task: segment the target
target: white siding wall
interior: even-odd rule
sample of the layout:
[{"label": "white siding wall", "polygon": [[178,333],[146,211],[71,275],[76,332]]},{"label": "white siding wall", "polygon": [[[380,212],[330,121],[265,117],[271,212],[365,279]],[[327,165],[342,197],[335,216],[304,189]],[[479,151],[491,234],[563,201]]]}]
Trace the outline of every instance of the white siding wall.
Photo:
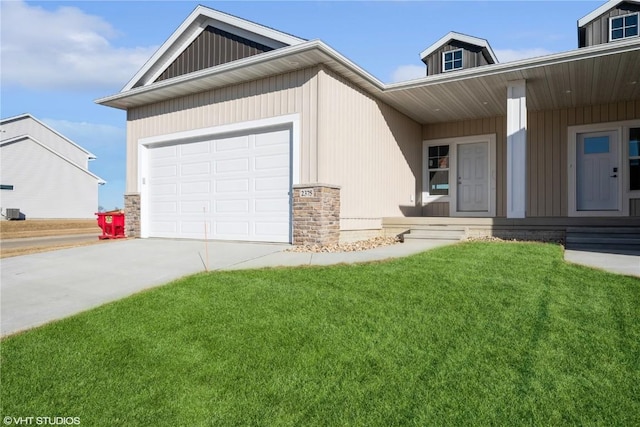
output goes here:
[{"label": "white siding wall", "polygon": [[0,205],[4,214],[6,208],[18,208],[28,218],[95,218],[98,202],[97,180],[82,170],[66,161],[33,141],[27,139],[1,148],[2,168],[0,168],[0,184],[14,186],[14,190],[0,190]]},{"label": "white siding wall", "polygon": [[381,227],[381,218],[387,216],[420,216],[418,195],[421,191],[421,146],[421,126],[393,108],[375,99],[331,71],[324,69],[319,72],[318,175],[318,182],[341,186],[341,230],[376,229]]},{"label": "white siding wall", "polygon": [[317,132],[316,110],[317,106],[317,68],[313,67],[272,77],[173,99],[129,110],[127,122],[127,178],[126,193],[138,193],[138,139],[189,130],[269,118],[296,113],[300,114],[301,119],[300,176],[301,182],[317,182],[316,142]]},{"label": "white siding wall", "polygon": [[30,117],[26,117],[22,119],[2,124],[1,126],[3,131],[1,138],[4,140],[19,136],[28,135],[57,152],[66,157],[81,167],[88,170],[88,158],[87,153],[80,148]]}]

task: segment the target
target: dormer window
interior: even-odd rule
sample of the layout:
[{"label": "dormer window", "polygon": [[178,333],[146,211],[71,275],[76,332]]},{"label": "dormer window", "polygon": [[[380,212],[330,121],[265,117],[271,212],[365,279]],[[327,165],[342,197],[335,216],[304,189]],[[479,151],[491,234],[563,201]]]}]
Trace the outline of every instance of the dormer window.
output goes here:
[{"label": "dormer window", "polygon": [[443,52],[443,71],[450,71],[464,68],[463,67],[463,63],[462,59],[463,55],[463,49],[458,49],[453,51]]},{"label": "dormer window", "polygon": [[638,36],[638,22],[639,12],[627,15],[610,18],[610,41],[619,40]]}]

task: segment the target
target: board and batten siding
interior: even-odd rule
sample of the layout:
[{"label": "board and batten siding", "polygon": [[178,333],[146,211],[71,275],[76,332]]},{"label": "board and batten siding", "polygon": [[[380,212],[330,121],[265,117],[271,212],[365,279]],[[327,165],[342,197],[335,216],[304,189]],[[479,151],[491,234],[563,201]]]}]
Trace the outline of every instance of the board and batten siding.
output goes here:
[{"label": "board and batten siding", "polygon": [[297,71],[181,97],[128,110],[127,119],[127,172],[126,193],[138,193],[138,141],[143,138],[184,131],[263,119],[296,113],[300,114],[301,143],[300,150],[300,178],[302,182],[317,182],[316,146],[317,126],[316,114],[317,102],[317,67],[313,67]]},{"label": "board and batten siding", "polygon": [[[431,140],[473,136],[477,135],[496,134],[496,215],[499,217],[506,217],[506,117],[502,116],[495,116],[486,118],[467,120],[456,122],[449,122],[423,125],[422,130],[422,140]],[[428,217],[431,212],[437,214],[433,216],[448,216],[448,203],[439,202],[437,207],[423,209],[424,214]],[[447,214],[443,215],[446,206]]]},{"label": "board and batten siding", "polygon": [[579,47],[584,47],[607,43],[609,42],[609,19],[613,17],[630,14],[631,13],[640,11],[640,5],[624,2],[590,22],[583,27],[579,29]]},{"label": "board and batten siding", "polygon": [[380,229],[382,216],[420,216],[420,209],[417,197],[421,190],[421,125],[384,103],[372,97],[351,83],[327,69],[323,68],[319,71],[318,146],[318,182],[341,186],[341,230]]},{"label": "board and batten siding", "polygon": [[156,80],[156,82],[219,65],[265,52],[273,50],[269,47],[219,29],[209,25],[185,50]]}]

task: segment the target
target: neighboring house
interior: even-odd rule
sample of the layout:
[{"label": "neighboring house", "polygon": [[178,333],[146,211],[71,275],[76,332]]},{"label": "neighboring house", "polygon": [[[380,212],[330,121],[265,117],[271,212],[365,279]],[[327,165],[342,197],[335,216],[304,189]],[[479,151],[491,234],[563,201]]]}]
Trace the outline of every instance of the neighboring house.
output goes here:
[{"label": "neighboring house", "polygon": [[386,85],[321,41],[308,41],[199,5],[120,92],[96,102],[127,111],[127,177],[125,207],[128,217],[129,236],[202,238],[205,222],[212,238],[221,239],[308,243],[380,233],[381,227],[409,228],[409,224],[461,224],[491,234],[563,232],[572,225],[638,224],[640,219],[640,39],[638,35],[638,1],[611,1],[579,21],[580,49],[500,65],[486,40],[450,32],[420,55],[428,68],[425,78]]},{"label": "neighboring house", "polygon": [[98,205],[98,184],[104,184],[103,180],[88,170],[88,164],[95,156],[29,114],[17,116],[0,120],[0,204],[3,217],[7,215],[7,209],[18,209],[24,218],[55,219],[94,218]]}]

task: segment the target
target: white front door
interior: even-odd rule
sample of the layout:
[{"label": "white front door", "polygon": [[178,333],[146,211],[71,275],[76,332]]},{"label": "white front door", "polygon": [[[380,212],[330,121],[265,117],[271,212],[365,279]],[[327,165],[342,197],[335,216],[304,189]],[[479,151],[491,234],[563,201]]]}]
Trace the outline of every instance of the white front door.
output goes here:
[{"label": "white front door", "polygon": [[457,144],[457,212],[488,212],[489,208],[489,175],[488,142]]},{"label": "white front door", "polygon": [[577,135],[576,152],[576,207],[578,211],[597,211],[618,210],[618,191],[620,171],[618,161],[618,144],[616,132],[596,132]]}]

